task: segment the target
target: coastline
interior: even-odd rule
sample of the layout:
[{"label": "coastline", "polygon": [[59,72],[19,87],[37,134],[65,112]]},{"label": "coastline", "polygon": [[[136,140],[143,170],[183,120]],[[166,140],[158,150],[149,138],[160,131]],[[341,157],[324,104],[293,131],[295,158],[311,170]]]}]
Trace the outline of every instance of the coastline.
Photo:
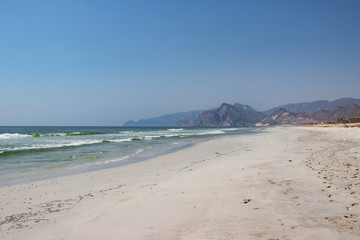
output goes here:
[{"label": "coastline", "polygon": [[0,127],[0,156],[1,160],[0,177],[0,186],[17,184],[57,177],[122,166],[131,163],[149,159],[189,146],[198,142],[222,136],[256,133],[259,129],[251,128],[194,128],[146,127],[141,128],[117,127],[21,127],[14,128],[9,127]]},{"label": "coastline", "polygon": [[250,135],[226,137],[199,143],[193,146],[143,161],[119,167],[0,188],[0,236],[4,239],[309,239],[315,237],[319,239],[358,239],[360,235],[360,187],[358,183],[359,165],[356,161],[360,154],[356,149],[360,142],[360,129],[332,128],[279,127],[266,129],[264,133]]},{"label": "coastline", "polygon": [[307,125],[304,126],[309,127],[320,127],[325,128],[330,127],[330,128],[334,127],[343,128],[358,128],[360,127],[360,123],[335,123],[337,124],[329,123],[325,123],[321,124]]},{"label": "coastline", "polygon": [[0,183],[0,188],[5,187],[10,187],[19,185],[35,183],[40,181],[44,181],[54,179],[75,175],[84,174],[115,168],[120,168],[127,165],[149,160],[150,159],[155,158],[159,156],[168,154],[196,145],[196,141],[178,146],[172,146],[167,148],[160,151],[151,151],[144,154],[139,154],[135,156],[119,158],[112,163],[100,163],[83,167],[77,167],[72,169],[68,169],[57,172],[51,172],[44,174],[40,175],[36,175],[25,178],[20,178],[9,181],[4,183]]}]

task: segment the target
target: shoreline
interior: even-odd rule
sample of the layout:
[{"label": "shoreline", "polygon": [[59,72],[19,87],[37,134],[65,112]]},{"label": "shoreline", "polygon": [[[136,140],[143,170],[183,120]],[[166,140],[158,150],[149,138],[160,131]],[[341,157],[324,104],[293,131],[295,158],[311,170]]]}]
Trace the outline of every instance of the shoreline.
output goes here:
[{"label": "shoreline", "polygon": [[307,127],[315,127],[326,128],[330,127],[345,128],[360,128],[360,123],[335,123],[337,124],[333,123],[326,123],[322,124],[318,124],[306,125],[303,126]]},{"label": "shoreline", "polygon": [[[25,130],[21,131],[6,129],[2,131],[17,132],[5,135],[11,139],[10,147],[4,146],[5,139],[1,142],[3,150],[7,149],[5,155],[0,154],[2,158],[2,171],[0,171],[0,186],[11,185],[82,173],[121,166],[135,162],[143,161],[187,147],[202,141],[206,141],[215,137],[219,134],[221,137],[234,134],[238,134],[256,132],[252,129],[247,128],[227,129],[183,129],[159,128],[155,131],[151,128],[144,128],[140,131],[136,128],[108,128],[90,129],[87,127],[80,127],[77,131],[84,133],[79,136],[66,136],[69,129],[58,128],[41,130],[37,129],[28,129],[24,127]],[[28,132],[35,132],[37,131],[41,132],[39,137],[22,137],[29,136]],[[77,146],[65,146],[70,142]],[[28,152],[27,148],[32,148],[36,149]],[[21,149],[16,151],[12,152],[11,149]],[[73,134],[76,129],[70,129]]]},{"label": "shoreline", "polygon": [[[99,163],[94,165],[77,167],[77,168],[66,169],[62,169],[57,172],[50,172],[39,175],[27,176],[17,180],[9,180],[6,182],[0,182],[0,188],[5,187],[10,187],[23,184],[35,183],[41,181],[43,181],[60,178],[74,175],[83,174],[114,168],[119,168],[131,164],[135,164],[139,162],[145,161],[164,155],[176,152],[187,148],[195,145],[200,142],[193,142],[191,143],[186,143],[179,146],[172,146],[164,150],[159,151],[151,152],[145,155],[143,154],[137,155],[123,159],[119,158],[121,159],[108,163]],[[208,140],[200,141],[201,142],[210,141]]]},{"label": "shoreline", "polygon": [[266,129],[263,133],[222,138],[201,142],[193,146],[143,161],[115,168],[106,169],[0,188],[0,235],[4,239],[260,239],[308,239],[312,237],[319,239],[358,239],[360,235],[360,186],[356,183],[360,165],[355,160],[360,154],[356,150],[360,142],[360,133],[357,129],[335,128],[317,128],[279,127]]}]

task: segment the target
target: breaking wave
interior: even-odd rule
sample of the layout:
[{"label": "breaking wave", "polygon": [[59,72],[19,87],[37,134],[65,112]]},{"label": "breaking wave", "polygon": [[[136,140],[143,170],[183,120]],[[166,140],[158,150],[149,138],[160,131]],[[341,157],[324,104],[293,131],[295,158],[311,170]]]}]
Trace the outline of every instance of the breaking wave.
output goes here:
[{"label": "breaking wave", "polygon": [[77,141],[67,142],[61,143],[37,144],[18,147],[0,149],[0,154],[11,154],[25,152],[49,150],[52,149],[68,147],[73,147],[85,145],[97,144],[103,142],[99,140],[79,140]]},{"label": "breaking wave", "polygon": [[46,137],[63,136],[77,136],[92,135],[103,134],[100,132],[71,132],[69,133],[32,133],[28,134],[29,136],[36,137]]},{"label": "breaking wave", "polygon": [[32,137],[26,134],[12,133],[2,133],[4,134],[0,134],[0,140],[3,139],[8,139],[21,138]]}]

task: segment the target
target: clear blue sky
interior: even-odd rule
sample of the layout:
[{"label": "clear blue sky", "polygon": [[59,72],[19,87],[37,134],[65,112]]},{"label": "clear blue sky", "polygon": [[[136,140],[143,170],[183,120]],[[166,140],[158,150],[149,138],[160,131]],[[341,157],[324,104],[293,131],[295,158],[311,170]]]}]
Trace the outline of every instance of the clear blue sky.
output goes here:
[{"label": "clear blue sky", "polygon": [[325,99],[332,100],[343,97],[360,98],[360,0],[301,0],[297,1],[263,0],[231,1],[195,0],[183,1],[167,0],[121,1],[61,0],[55,1],[1,0],[0,8],[0,125],[120,125],[131,119],[136,120],[175,112],[212,108],[224,102],[248,104],[258,110],[266,110],[281,104]]}]

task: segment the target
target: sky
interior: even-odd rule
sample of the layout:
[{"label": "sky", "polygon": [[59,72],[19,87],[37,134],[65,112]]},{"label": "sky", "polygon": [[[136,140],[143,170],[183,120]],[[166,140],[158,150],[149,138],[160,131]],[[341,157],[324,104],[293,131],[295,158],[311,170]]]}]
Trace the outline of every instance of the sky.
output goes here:
[{"label": "sky", "polygon": [[124,1],[97,0],[74,0],[34,1],[2,0],[0,4],[0,126],[72,125],[103,126],[118,126],[129,120],[137,120],[181,111],[204,110],[219,106],[222,102],[248,104],[260,112],[282,104],[323,100],[334,100],[344,97],[360,98],[360,1],[356,0],[234,0],[164,0]]}]

